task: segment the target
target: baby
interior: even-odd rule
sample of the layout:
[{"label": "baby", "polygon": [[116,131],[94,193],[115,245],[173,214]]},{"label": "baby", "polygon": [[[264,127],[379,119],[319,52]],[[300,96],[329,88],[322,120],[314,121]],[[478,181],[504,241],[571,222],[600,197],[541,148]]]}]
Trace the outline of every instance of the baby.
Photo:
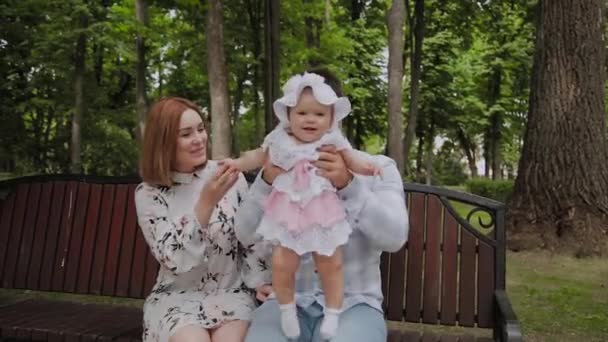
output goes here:
[{"label": "baby", "polygon": [[244,171],[261,168],[269,157],[270,162],[286,171],[275,179],[272,185],[273,189],[264,204],[264,215],[257,230],[264,240],[270,241],[274,245],[272,259],[272,285],[281,310],[281,325],[286,337],[297,338],[300,332],[294,296],[295,275],[302,255],[311,252],[320,276],[325,296],[326,308],[320,330],[323,339],[330,339],[335,336],[343,301],[342,253],[340,247],[346,243],[352,230],[346,219],[343,206],[336,193],[336,189],[329,180],[316,174],[317,168],[311,163],[318,159],[317,149],[324,145],[333,145],[342,156],[348,168],[353,172],[366,175],[379,175],[379,169],[355,152],[340,131],[339,123],[352,109],[347,97],[339,97],[322,76],[310,72],[291,77],[283,88],[284,96],[273,103],[274,111],[280,122],[275,129],[266,136],[261,148],[243,153],[240,158],[221,161]]}]

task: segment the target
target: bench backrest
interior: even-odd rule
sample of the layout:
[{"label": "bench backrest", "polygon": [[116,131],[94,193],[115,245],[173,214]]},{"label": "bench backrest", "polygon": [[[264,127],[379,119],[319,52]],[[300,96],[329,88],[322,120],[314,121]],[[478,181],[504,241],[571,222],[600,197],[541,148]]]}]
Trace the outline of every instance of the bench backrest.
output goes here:
[{"label": "bench backrest", "polygon": [[[38,176],[0,182],[0,287],[139,298],[144,298],[154,284],[159,265],[150,253],[137,224],[134,202],[134,189],[140,180],[136,178],[57,176]],[[408,243],[398,253],[383,253],[381,268],[382,274],[385,312],[389,320],[449,325],[492,327],[494,323],[493,310],[493,294],[495,289],[504,289],[505,262],[504,237],[504,211],[501,203],[475,196],[429,186],[405,183],[409,211],[410,231]],[[469,220],[480,210],[486,212],[493,222],[481,222],[489,229],[477,230],[465,219],[460,217],[451,205],[451,201],[459,201],[474,205]]]},{"label": "bench backrest", "polygon": [[[388,319],[394,321],[418,322],[430,324],[473,326],[490,329],[494,324],[494,289],[505,289],[505,251],[504,208],[502,203],[477,196],[436,187],[407,183],[405,187],[410,224],[409,240],[403,248],[395,253],[383,253],[381,267],[383,281],[384,307]],[[453,202],[468,213],[466,218],[460,216],[454,206]],[[477,229],[468,221],[478,219]]]},{"label": "bench backrest", "polygon": [[5,199],[1,201],[0,222],[0,285],[4,288],[25,289],[138,298],[143,298],[151,291],[159,265],[151,255],[136,222],[134,199],[134,189],[138,182],[136,178],[129,179],[105,177],[42,176],[24,178],[2,183],[0,187]]}]

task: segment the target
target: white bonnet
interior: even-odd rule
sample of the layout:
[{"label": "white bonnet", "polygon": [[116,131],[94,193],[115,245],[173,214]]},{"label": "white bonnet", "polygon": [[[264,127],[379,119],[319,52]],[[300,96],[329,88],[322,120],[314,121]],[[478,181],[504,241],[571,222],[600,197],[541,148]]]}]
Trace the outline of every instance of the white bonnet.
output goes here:
[{"label": "white bonnet", "polygon": [[305,72],[303,75],[295,75],[289,79],[283,88],[283,96],[274,102],[273,106],[275,114],[283,125],[288,123],[288,107],[295,107],[301,93],[306,87],[310,87],[315,98],[318,102],[324,105],[333,105],[334,109],[334,115],[332,128],[337,127],[337,123],[349,114],[351,110],[351,104],[347,97],[338,97],[332,88],[326,83],[324,78],[318,74]]}]

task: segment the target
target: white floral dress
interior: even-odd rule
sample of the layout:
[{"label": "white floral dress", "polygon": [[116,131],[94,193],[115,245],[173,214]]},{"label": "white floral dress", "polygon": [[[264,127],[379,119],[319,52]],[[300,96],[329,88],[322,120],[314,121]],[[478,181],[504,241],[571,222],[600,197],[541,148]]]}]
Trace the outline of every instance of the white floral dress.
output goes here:
[{"label": "white floral dress", "polygon": [[215,174],[217,163],[210,160],[206,166],[191,173],[173,173],[174,186],[166,187],[141,183],[134,192],[139,224],[151,251],[160,264],[160,268],[156,284],[144,304],[143,341],[167,341],[178,329],[187,325],[197,325],[207,329],[215,328],[226,322],[234,320],[249,320],[255,303],[252,293],[247,287],[252,288],[269,281],[269,271],[264,262],[266,249],[260,245],[242,246],[235,237],[234,226],[234,213],[249,188],[242,174],[234,186],[217,205],[212,214],[208,228],[202,227],[194,214],[194,208],[201,190],[206,181]]}]

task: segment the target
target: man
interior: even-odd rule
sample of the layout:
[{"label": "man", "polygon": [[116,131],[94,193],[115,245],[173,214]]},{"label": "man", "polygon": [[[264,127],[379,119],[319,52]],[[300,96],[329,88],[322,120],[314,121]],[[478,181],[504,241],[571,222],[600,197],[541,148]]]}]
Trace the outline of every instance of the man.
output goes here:
[{"label": "man", "polygon": [[[326,146],[321,149],[319,158],[315,163],[321,174],[332,182],[344,204],[349,222],[353,231],[347,244],[343,246],[344,290],[344,303],[337,335],[332,341],[337,342],[347,341],[386,342],[387,331],[381,305],[382,301],[381,280],[379,265],[382,251],[394,252],[400,249],[406,241],[409,228],[402,181],[393,160],[384,156],[368,156],[382,171],[382,177],[353,175],[346,167],[341,155],[331,146]],[[319,330],[325,307],[323,291],[311,255],[302,255],[296,279],[296,301],[301,333],[299,338],[301,342],[321,341]],[[250,188],[250,193],[241,205],[235,218],[235,229],[237,237],[242,243],[248,245],[258,241],[259,237],[255,233],[263,214],[262,203],[272,189],[271,185],[277,175],[284,171],[268,163]],[[256,287],[257,298],[264,303],[254,312],[246,342],[288,341],[281,329],[279,305],[272,295],[272,289],[268,276],[261,275],[257,283],[249,285]]]}]

